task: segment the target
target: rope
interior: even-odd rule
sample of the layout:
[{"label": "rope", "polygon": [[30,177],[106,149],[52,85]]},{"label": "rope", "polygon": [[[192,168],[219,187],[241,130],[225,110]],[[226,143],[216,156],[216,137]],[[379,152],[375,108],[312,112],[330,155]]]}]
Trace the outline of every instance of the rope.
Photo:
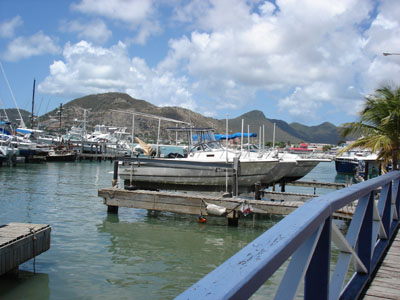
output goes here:
[{"label": "rope", "polygon": [[33,248],[32,246],[33,252],[33,257],[34,261],[33,263],[34,273],[36,273],[36,257],[35,253],[36,247],[35,248],[36,244],[36,239],[37,239],[36,237],[34,228],[32,227],[33,228],[29,228],[31,234],[33,234],[32,238],[33,242]]}]

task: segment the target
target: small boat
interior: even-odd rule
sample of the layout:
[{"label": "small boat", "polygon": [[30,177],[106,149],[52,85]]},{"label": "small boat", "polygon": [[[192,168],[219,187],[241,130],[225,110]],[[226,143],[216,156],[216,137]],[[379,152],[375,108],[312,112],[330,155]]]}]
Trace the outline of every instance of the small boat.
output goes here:
[{"label": "small boat", "polygon": [[49,150],[46,156],[46,161],[49,162],[72,162],[76,160],[76,154],[74,151],[65,149],[66,148],[54,148],[56,149]]},{"label": "small boat", "polygon": [[372,152],[368,150],[358,149],[353,149],[355,150],[350,150],[335,158],[335,167],[337,173],[342,174],[360,175],[365,178],[375,176],[377,171],[380,170],[380,165],[377,154]]}]

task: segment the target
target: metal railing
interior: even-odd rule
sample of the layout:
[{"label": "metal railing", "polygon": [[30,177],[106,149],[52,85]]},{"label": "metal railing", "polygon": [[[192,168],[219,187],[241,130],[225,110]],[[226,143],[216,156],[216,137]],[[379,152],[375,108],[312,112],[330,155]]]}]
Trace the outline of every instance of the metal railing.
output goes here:
[{"label": "metal railing", "polygon": [[[273,299],[295,299],[300,286],[304,282],[304,299],[358,299],[389,245],[399,223],[400,185],[400,172],[396,171],[308,201],[192,286],[175,299],[248,299],[291,257],[289,264]],[[332,221],[332,213],[356,200],[357,206],[345,236]],[[331,273],[331,241],[340,250],[335,268]],[[346,280],[351,261],[354,263],[354,273]]]}]

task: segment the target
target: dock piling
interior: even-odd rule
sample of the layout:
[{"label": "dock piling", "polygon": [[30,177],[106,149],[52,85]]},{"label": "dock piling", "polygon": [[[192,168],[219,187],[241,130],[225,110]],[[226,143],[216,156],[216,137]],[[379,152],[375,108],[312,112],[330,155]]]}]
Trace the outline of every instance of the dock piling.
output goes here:
[{"label": "dock piling", "polygon": [[118,160],[114,161],[114,170],[113,174],[112,187],[116,187],[118,183]]},{"label": "dock piling", "polygon": [[118,214],[118,209],[119,207],[117,206],[107,205],[107,212],[109,213]]}]

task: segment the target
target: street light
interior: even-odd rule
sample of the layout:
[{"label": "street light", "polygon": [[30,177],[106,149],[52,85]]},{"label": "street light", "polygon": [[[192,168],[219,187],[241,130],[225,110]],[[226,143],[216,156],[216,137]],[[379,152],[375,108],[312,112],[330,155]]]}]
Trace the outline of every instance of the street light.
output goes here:
[{"label": "street light", "polygon": [[400,53],[381,53],[385,56],[394,55],[400,55]]}]

